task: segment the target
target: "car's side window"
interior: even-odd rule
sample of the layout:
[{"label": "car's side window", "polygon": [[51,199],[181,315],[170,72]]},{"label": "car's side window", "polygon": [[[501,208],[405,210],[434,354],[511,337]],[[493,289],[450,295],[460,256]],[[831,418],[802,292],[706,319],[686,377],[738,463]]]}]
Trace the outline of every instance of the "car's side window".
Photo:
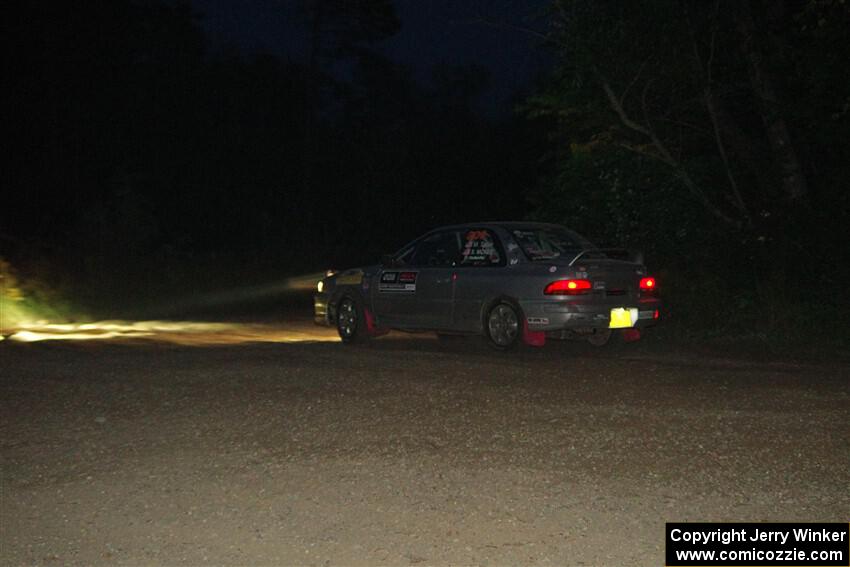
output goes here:
[{"label": "car's side window", "polygon": [[497,236],[487,229],[467,229],[462,234],[462,245],[459,265],[463,266],[480,267],[491,267],[502,266],[506,265],[504,250]]},{"label": "car's side window", "polygon": [[395,256],[393,259],[393,264],[399,266],[407,266],[412,264],[412,260],[416,247],[413,245],[409,245]]},{"label": "car's side window", "polygon": [[460,238],[457,231],[442,231],[433,234],[421,240],[417,246],[412,258],[412,264],[418,266],[425,266],[442,267],[453,266],[458,263],[460,256]]}]

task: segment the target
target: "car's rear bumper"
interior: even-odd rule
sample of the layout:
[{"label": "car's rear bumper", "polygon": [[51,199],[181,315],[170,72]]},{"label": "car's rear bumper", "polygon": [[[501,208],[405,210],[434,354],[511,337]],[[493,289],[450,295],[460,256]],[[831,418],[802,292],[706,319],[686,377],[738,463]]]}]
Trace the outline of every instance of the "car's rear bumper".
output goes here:
[{"label": "car's rear bumper", "polygon": [[641,328],[655,325],[659,321],[661,302],[658,298],[643,298],[635,300],[624,298],[623,303],[583,303],[576,301],[521,301],[520,305],[525,315],[529,331],[555,331],[569,329],[606,329],[610,327],[612,308],[637,309],[637,317],[633,324],[633,328]]}]

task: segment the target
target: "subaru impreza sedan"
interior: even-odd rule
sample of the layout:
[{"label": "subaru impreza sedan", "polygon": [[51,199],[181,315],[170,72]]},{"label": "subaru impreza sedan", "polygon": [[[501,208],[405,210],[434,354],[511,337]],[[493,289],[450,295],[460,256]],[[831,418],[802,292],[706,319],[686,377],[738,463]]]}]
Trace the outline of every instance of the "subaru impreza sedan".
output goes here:
[{"label": "subaru impreza sedan", "polygon": [[430,231],[376,265],[329,273],[318,284],[314,302],[315,323],[336,327],[343,343],[361,342],[393,330],[436,332],[438,336],[481,335],[494,347],[503,351],[519,344],[542,346],[548,338],[581,339],[601,347],[617,334],[628,342],[640,338],[641,329],[658,323],[661,305],[655,279],[649,275],[640,258],[628,255],[627,251],[599,249],[576,233],[559,225],[524,222],[492,222],[446,226]]}]

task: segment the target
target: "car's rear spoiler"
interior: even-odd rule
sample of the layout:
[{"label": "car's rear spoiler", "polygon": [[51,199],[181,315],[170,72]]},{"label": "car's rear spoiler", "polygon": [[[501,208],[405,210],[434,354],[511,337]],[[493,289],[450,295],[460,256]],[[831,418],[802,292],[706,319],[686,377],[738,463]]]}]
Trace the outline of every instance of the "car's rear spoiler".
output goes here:
[{"label": "car's rear spoiler", "polygon": [[633,262],[639,264],[644,264],[644,257],[642,252],[620,248],[589,248],[579,251],[568,266],[573,266],[577,261],[589,254],[603,254],[605,257]]}]

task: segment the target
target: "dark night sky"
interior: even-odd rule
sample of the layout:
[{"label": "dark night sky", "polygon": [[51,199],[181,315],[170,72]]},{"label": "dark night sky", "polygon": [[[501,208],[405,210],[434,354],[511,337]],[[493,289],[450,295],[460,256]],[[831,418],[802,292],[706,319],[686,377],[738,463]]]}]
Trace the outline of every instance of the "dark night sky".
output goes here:
[{"label": "dark night sky", "polygon": [[[399,34],[384,43],[385,52],[393,59],[411,67],[418,80],[427,85],[433,65],[444,62],[451,64],[477,64],[485,66],[491,72],[491,87],[481,104],[486,111],[498,113],[507,111],[510,97],[527,86],[535,76],[546,70],[551,58],[531,35],[505,26],[488,25],[480,21],[481,17],[491,22],[504,22],[516,26],[534,27],[535,16],[548,6],[548,0],[396,0],[396,8],[402,25]],[[268,51],[299,62],[306,59],[306,29],[298,13],[299,3],[291,0],[257,0],[250,2],[235,0],[193,0],[193,4],[214,46],[235,46],[244,51]]]}]

